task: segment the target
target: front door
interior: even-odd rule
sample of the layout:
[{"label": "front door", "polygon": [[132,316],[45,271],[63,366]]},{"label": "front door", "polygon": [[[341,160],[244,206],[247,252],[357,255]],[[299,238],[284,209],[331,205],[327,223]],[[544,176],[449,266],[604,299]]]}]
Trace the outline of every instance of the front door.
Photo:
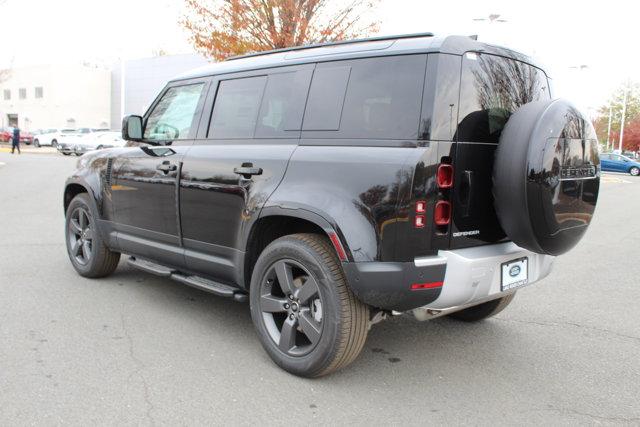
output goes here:
[{"label": "front door", "polygon": [[144,139],[149,142],[125,149],[117,156],[113,165],[112,192],[115,227],[118,232],[118,243],[122,251],[177,267],[184,266],[184,257],[180,242],[180,234],[177,199],[177,178],[180,171],[182,158],[193,141],[202,109],[208,83],[203,79],[169,86],[151,108],[145,117]]},{"label": "front door", "polygon": [[314,65],[305,65],[229,76],[213,82],[205,111],[212,111],[208,117],[203,115],[199,137],[184,157],[180,183],[181,225],[186,262],[189,269],[230,284],[240,284],[245,238],[253,222],[258,216],[261,208],[283,178],[288,162],[299,140],[304,107]]}]

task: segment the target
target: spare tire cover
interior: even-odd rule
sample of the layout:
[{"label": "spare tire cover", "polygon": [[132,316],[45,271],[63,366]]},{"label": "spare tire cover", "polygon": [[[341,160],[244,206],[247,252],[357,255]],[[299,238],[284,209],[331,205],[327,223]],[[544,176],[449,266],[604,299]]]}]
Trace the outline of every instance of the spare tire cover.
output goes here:
[{"label": "spare tire cover", "polygon": [[582,237],[591,221],[595,208],[599,191],[600,169],[597,139],[591,122],[568,101],[558,99],[528,103],[519,108],[509,119],[502,132],[496,154],[493,173],[493,193],[499,222],[509,238],[519,246],[537,253],[559,255],[571,249]]}]

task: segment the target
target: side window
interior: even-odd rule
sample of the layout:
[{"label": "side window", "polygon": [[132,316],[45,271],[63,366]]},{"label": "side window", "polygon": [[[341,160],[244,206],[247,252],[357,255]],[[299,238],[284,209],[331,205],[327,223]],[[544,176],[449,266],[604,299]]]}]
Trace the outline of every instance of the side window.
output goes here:
[{"label": "side window", "polygon": [[148,117],[145,128],[144,139],[159,141],[189,139],[197,107],[204,87],[204,83],[198,83],[189,85],[172,87],[167,90]]},{"label": "side window", "polygon": [[255,138],[298,138],[301,127],[307,92],[312,71],[308,69],[269,75],[258,118],[255,134]]},{"label": "side window", "polygon": [[493,55],[473,53],[465,54],[462,64],[462,70],[459,117],[457,140],[466,142],[497,143],[504,127],[511,114],[524,104],[543,99],[550,99],[547,77],[541,70],[522,62]]},{"label": "side window", "polygon": [[208,133],[208,137],[214,139],[233,139],[252,138],[255,130],[261,102],[267,78],[266,76],[255,77],[221,81],[218,88]]},{"label": "side window", "polygon": [[306,133],[307,137],[331,138],[368,139],[417,139],[426,64],[426,55],[408,55],[404,56],[374,58],[323,64],[319,64],[312,81],[303,128],[306,131],[335,131],[323,133]]},{"label": "side window", "polygon": [[317,68],[314,74],[308,98],[303,128],[303,130],[331,130],[335,131],[339,130],[340,120],[344,101],[345,93],[351,70],[350,66],[331,65],[325,68]]}]

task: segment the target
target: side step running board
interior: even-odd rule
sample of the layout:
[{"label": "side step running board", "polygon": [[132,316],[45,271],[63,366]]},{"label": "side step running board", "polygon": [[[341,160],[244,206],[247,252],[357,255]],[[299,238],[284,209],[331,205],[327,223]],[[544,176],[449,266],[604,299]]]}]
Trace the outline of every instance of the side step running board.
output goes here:
[{"label": "side step running board", "polygon": [[133,258],[135,257],[131,257],[127,260],[129,265],[149,273],[164,277],[169,277],[176,271],[166,267],[149,261]]},{"label": "side step running board", "polygon": [[248,295],[237,288],[197,276],[183,274],[173,269],[148,261],[130,257],[128,261],[129,265],[149,273],[164,277],[168,277],[174,280],[198,289],[223,297],[231,298],[239,302],[244,302],[248,300]]},{"label": "side step running board", "polygon": [[247,295],[237,289],[230,286],[200,277],[196,276],[188,276],[177,273],[173,273],[170,277],[175,280],[195,288],[215,294],[219,296],[232,298],[236,301],[241,302],[247,301]]}]

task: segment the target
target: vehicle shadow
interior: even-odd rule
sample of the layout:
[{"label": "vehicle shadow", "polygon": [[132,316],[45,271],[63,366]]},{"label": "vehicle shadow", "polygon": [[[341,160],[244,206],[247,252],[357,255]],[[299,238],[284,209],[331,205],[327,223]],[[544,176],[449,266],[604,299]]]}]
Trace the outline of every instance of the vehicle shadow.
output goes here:
[{"label": "vehicle shadow", "polygon": [[[360,356],[351,366],[321,380],[346,384],[360,376],[376,375],[379,381],[399,381],[405,374],[398,375],[399,369],[404,366],[406,375],[415,375],[416,370],[426,377],[437,372],[448,372],[456,366],[469,364],[469,354],[481,354],[484,359],[497,360],[504,356],[505,346],[521,345],[516,328],[503,321],[494,319],[476,323],[465,323],[443,318],[422,322],[416,321],[410,313],[400,316],[395,316],[371,327],[367,342]],[[261,348],[253,327],[248,303],[240,303],[177,283],[167,278],[152,276],[122,264],[108,280],[128,288],[148,306],[153,304],[152,310],[179,317],[181,322],[188,322],[200,331],[210,331],[217,346],[227,347],[231,345],[240,351],[243,358],[250,358],[246,363],[263,365],[268,371],[271,364],[273,371],[279,371]],[[410,363],[411,369],[405,368]]]}]

